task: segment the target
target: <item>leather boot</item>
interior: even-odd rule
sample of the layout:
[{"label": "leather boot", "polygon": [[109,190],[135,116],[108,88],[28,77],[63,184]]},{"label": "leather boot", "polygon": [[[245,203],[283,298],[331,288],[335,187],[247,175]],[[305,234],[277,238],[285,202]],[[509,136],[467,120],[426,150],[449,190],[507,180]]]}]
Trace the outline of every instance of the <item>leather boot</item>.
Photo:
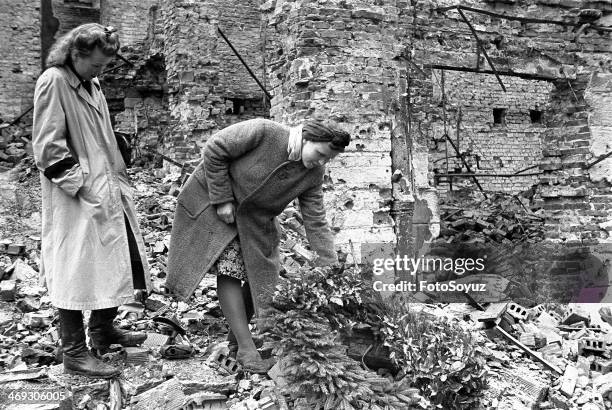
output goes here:
[{"label": "leather boot", "polygon": [[111,378],[119,375],[122,372],[117,368],[107,364],[93,356],[87,347],[83,322],[83,316],[81,311],[72,310],[59,309],[61,341],[62,339],[63,361],[65,373],[74,374],[95,378]]},{"label": "leather boot", "polygon": [[119,309],[116,307],[104,309],[96,310],[92,311],[89,319],[88,332],[92,348],[101,351],[105,351],[112,344],[119,344],[125,347],[133,347],[141,344],[146,340],[147,336],[144,332],[135,332],[122,329],[114,326],[113,322]]}]

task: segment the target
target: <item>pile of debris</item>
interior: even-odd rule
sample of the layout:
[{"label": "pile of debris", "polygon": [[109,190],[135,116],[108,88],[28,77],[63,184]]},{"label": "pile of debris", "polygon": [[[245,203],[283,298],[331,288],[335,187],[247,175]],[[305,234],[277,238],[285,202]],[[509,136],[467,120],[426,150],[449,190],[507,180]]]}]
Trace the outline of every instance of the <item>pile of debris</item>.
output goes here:
[{"label": "pile of debris", "polygon": [[[229,363],[221,363],[214,352],[227,347],[226,336],[228,330],[217,300],[215,278],[206,277],[187,303],[175,299],[166,293],[164,285],[167,268],[167,256],[173,216],[180,187],[186,176],[178,174],[169,174],[161,170],[135,168],[130,170],[140,227],[146,244],[154,291],[144,305],[137,302],[121,306],[117,322],[120,327],[147,332],[148,338],[142,346],[134,348],[117,347],[102,357],[123,370],[123,378],[113,381],[92,381],[82,377],[64,375],[59,352],[59,331],[57,317],[44,287],[40,286],[38,269],[40,256],[40,223],[33,229],[34,224],[26,223],[40,206],[40,198],[33,198],[27,208],[18,206],[20,189],[39,184],[31,159],[27,158],[4,175],[11,194],[5,196],[2,205],[10,217],[0,231],[0,387],[5,388],[25,389],[34,387],[62,393],[67,399],[56,407],[66,406],[85,409],[148,408],[155,404],[158,408],[190,409],[201,408],[280,409],[282,399],[275,394],[275,382],[266,377],[244,375]],[[271,353],[271,346],[264,346],[263,352]],[[288,257],[292,257],[293,251],[287,251]]]},{"label": "pile of debris", "polygon": [[[481,327],[490,338],[499,344],[489,345],[497,350],[487,365],[500,376],[500,383],[519,387],[512,394],[506,397],[505,401],[519,400],[525,408],[558,409],[578,408],[594,410],[612,408],[612,316],[609,308],[605,307],[596,312],[595,305],[540,305],[527,309],[513,302],[492,303],[483,311],[477,310],[466,316]],[[528,367],[530,371],[516,367],[517,359],[525,356],[533,362]],[[509,355],[499,355],[501,346]]]},{"label": "pile of debris", "polygon": [[[156,170],[136,168],[131,171],[140,226],[147,248],[154,292],[144,305],[128,304],[121,308],[118,326],[148,332],[149,337],[143,346],[109,352],[105,359],[122,368],[124,376],[120,380],[93,382],[84,378],[63,375],[57,349],[59,340],[57,320],[44,288],[40,286],[37,268],[39,260],[40,234],[24,224],[20,230],[16,222],[4,226],[0,240],[0,353],[0,387],[5,388],[26,388],[35,384],[37,388],[60,389],[69,392],[71,404],[77,408],[101,409],[131,407],[185,408],[280,409],[287,407],[277,389],[283,378],[278,375],[241,377],[235,371],[235,365],[224,353],[227,328],[218,303],[214,278],[206,277],[188,303],[176,301],[164,292],[170,234],[177,196],[186,176]],[[441,316],[470,317],[473,321],[463,322],[479,335],[490,334],[488,360],[492,386],[485,394],[490,405],[500,408],[509,402],[539,403],[540,408],[603,408],[612,406],[612,328],[606,321],[612,321],[610,312],[587,314],[574,307],[571,311],[550,305],[526,309],[515,303],[491,304],[483,313],[463,304],[434,305],[422,304],[421,308],[439,312]],[[485,243],[500,243],[539,240],[542,220],[537,212],[531,212],[524,198],[502,197],[474,203],[465,210],[455,203],[447,203],[442,206],[444,224],[443,237],[451,243],[467,236],[477,238]],[[282,228],[281,253],[285,276],[294,276],[317,258],[308,248],[300,213],[295,206],[289,206],[279,218]],[[37,183],[38,176],[30,162],[15,175],[27,183]],[[22,215],[14,213],[14,221],[31,218],[29,207]],[[273,348],[265,343],[262,351],[269,355]],[[356,348],[354,343],[349,346],[349,353]],[[504,408],[518,408],[509,404]]]},{"label": "pile of debris", "polygon": [[31,126],[24,127],[17,125],[11,125],[5,123],[0,125],[0,172],[5,171],[12,168],[28,155],[32,156],[31,135]]},{"label": "pile of debris", "polygon": [[451,199],[440,206],[441,231],[438,240],[453,243],[481,244],[494,242],[498,243],[525,242],[531,243],[538,242],[544,239],[544,220],[542,210],[532,211],[529,204],[529,200],[522,196],[499,193],[489,195],[488,199],[478,201],[472,200]]}]

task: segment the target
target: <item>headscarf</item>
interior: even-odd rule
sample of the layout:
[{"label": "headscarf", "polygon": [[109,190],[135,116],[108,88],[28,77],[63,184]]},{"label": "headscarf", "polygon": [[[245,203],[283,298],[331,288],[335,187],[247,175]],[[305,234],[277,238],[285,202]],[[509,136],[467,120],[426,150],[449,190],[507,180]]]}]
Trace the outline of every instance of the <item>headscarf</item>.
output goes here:
[{"label": "headscarf", "polygon": [[350,134],[340,129],[336,124],[329,121],[308,120],[304,124],[302,130],[302,138],[308,140],[318,142],[329,142],[332,149],[338,151],[344,151],[345,147],[350,143]]}]

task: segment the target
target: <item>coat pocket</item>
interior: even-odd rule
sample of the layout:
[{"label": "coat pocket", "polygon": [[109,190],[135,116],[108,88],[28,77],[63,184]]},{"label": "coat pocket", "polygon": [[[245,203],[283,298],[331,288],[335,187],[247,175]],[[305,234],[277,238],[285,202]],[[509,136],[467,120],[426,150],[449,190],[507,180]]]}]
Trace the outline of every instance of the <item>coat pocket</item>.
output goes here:
[{"label": "coat pocket", "polygon": [[210,201],[203,195],[203,191],[201,186],[195,178],[191,178],[190,180],[183,189],[177,200],[177,204],[183,208],[188,217],[196,220],[210,205]]},{"label": "coat pocket", "polygon": [[118,237],[117,229],[113,221],[111,190],[106,174],[101,174],[98,176],[86,176],[86,182],[78,193],[80,204],[83,211],[88,215],[90,223],[93,223],[93,228],[96,232],[101,244],[106,245],[110,243]]}]

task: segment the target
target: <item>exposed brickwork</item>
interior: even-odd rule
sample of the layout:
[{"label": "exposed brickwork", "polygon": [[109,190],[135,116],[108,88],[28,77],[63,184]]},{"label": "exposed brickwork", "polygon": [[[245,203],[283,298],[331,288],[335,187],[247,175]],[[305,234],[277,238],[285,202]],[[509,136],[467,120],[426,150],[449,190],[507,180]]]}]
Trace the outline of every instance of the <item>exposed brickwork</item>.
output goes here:
[{"label": "exposed brickwork", "polygon": [[[311,116],[335,118],[355,138],[348,151],[329,167],[326,201],[337,242],[348,252],[351,239],[359,258],[360,242],[386,242],[398,245],[399,253],[414,253],[438,228],[437,195],[445,195],[449,185],[435,184],[432,171],[445,172],[444,117],[448,135],[456,142],[459,116],[459,149],[475,172],[509,174],[531,166],[543,175],[517,178],[479,178],[485,190],[517,192],[536,186],[536,201],[546,210],[546,228],[550,238],[592,244],[609,242],[611,158],[589,169],[585,169],[596,157],[610,151],[610,54],[612,47],[609,28],[603,27],[612,12],[612,5],[600,1],[540,0],[521,2],[470,0],[460,4],[490,12],[547,20],[543,22],[523,22],[464,10],[508,89],[504,93],[494,75],[469,71],[491,69],[470,30],[457,10],[439,11],[440,2],[307,0],[288,1],[280,0],[239,2],[205,1],[72,1],[52,0],[53,16],[59,21],[58,35],[83,22],[95,21],[118,26],[124,46],[121,53],[134,63],[104,77],[104,88],[118,131],[137,132],[141,143],[163,151],[180,162],[198,159],[202,145],[213,132],[237,121],[264,115],[291,125]],[[0,12],[1,32],[9,35],[11,48],[0,55],[12,57],[15,47],[23,47],[18,68],[11,57],[0,62],[0,117],[6,120],[28,106],[40,64],[39,2],[15,1]],[[263,93],[216,31],[220,26],[273,96],[270,109],[264,104]],[[494,124],[493,109],[505,109],[503,124]],[[453,158],[448,171],[468,171]],[[541,111],[539,122],[533,122],[530,111]],[[455,182],[476,189],[468,178]],[[442,68],[446,101],[441,103]]]},{"label": "exposed brickwork", "polygon": [[110,25],[118,29],[122,46],[132,46],[145,41],[150,33],[151,17],[154,12],[151,8],[156,8],[159,2],[158,0],[124,0],[119,2],[106,0],[101,0],[100,5],[101,13],[100,22],[105,25]]},{"label": "exposed brickwork", "polygon": [[[163,5],[165,42],[164,49],[168,79],[169,107],[172,119],[172,130],[165,140],[166,146],[179,161],[199,159],[200,149],[212,133],[233,123],[251,118],[266,116],[267,110],[263,103],[261,90],[253,86],[254,82],[235,57],[230,56],[228,47],[217,33],[217,25],[225,28],[224,32],[254,72],[261,73],[261,64],[259,34],[260,17],[257,2],[251,1],[236,5],[203,1],[187,3],[172,1]],[[237,9],[241,11],[240,19],[233,17]]]},{"label": "exposed brickwork", "polygon": [[591,150],[591,135],[588,117],[588,107],[583,97],[589,84],[590,76],[584,75],[574,82],[572,87],[559,83],[553,96],[556,103],[554,121],[555,127],[550,129],[545,136],[544,157],[541,167],[544,173],[539,192],[540,204],[547,212],[546,228],[548,238],[585,244],[592,244],[608,240],[609,236],[603,228],[610,223],[610,210],[612,199],[609,181],[592,177],[597,175],[597,170],[586,169],[588,163],[593,161]]},{"label": "exposed brickwork", "polygon": [[[142,59],[143,48],[139,48],[137,53],[128,53],[126,49],[123,53],[126,58],[134,63],[133,67],[123,67],[118,70],[104,76],[103,85],[111,114],[114,119],[114,130],[136,136],[138,147],[149,150],[145,154],[154,152],[166,133],[170,122],[166,89],[166,74],[164,60],[160,55],[151,56],[147,59]],[[144,157],[149,158],[149,154]]]},{"label": "exposed brickwork", "polygon": [[40,72],[41,67],[40,62],[40,18],[39,1],[29,0],[17,0],[0,6],[0,67],[0,119],[6,121],[12,120],[30,106],[36,79]]},{"label": "exposed brickwork", "polygon": [[83,1],[67,2],[60,0],[52,0],[53,13],[54,17],[58,19],[59,27],[55,37],[56,39],[61,35],[82,24],[87,23],[100,23],[100,5],[99,1]]},{"label": "exposed brickwork", "polygon": [[[551,238],[570,240],[602,241],[607,234],[601,231],[599,224],[611,218],[597,213],[590,204],[595,198],[601,209],[609,198],[609,184],[592,180],[583,167],[594,156],[590,150],[592,136],[587,119],[589,109],[602,112],[601,103],[599,108],[588,106],[583,97],[591,72],[599,70],[609,70],[608,61],[612,45],[609,30],[599,30],[581,26],[589,20],[583,9],[599,10],[604,17],[612,12],[612,6],[594,2],[555,1],[535,2],[529,5],[474,1],[461,4],[493,12],[561,22],[568,25],[514,21],[464,10],[497,69],[506,73],[512,71],[532,80],[504,75],[500,76],[509,91],[503,94],[493,75],[477,74],[480,81],[458,81],[461,94],[456,94],[455,101],[467,106],[472,105],[472,97],[482,100],[473,105],[473,113],[463,109],[462,123],[469,135],[486,137],[473,147],[481,151],[489,164],[512,164],[511,171],[544,162],[540,169],[546,173],[538,180],[508,179],[510,192],[528,187],[530,183],[540,184],[541,204],[548,214],[547,228]],[[439,5],[432,3],[421,3],[414,8],[409,51],[403,54],[421,68],[409,68],[410,76],[424,82],[420,87],[412,81],[411,95],[425,95],[425,100],[412,107],[413,129],[419,130],[411,139],[418,145],[434,144],[428,138],[441,135],[440,124],[444,114],[435,98],[428,103],[427,91],[431,86],[432,79],[427,67],[461,67],[465,70],[473,70],[477,64],[483,69],[490,69],[481,52],[477,53],[476,42],[467,25],[455,9],[444,13],[433,11]],[[536,103],[544,105],[542,124],[537,126],[530,124],[527,112]],[[489,125],[492,119],[491,108],[506,108],[506,128]],[[525,149],[517,143],[520,139],[537,152],[540,145],[542,156],[529,152],[525,161]],[[449,129],[455,132],[456,111],[449,110]],[[432,162],[440,157],[440,150],[435,150],[428,159],[430,170],[437,166]],[[481,183],[488,189],[500,188],[499,183],[482,178]],[[505,169],[498,166],[486,173],[507,173]],[[460,73],[464,80],[476,74]],[[458,78],[447,70],[445,76]],[[561,166],[565,168],[561,171],[553,171]],[[454,100],[450,92],[449,103]]]},{"label": "exposed brickwork", "polygon": [[[457,157],[452,145],[444,140],[444,132],[449,135],[462,153],[473,171],[477,173],[496,174],[511,174],[538,164],[542,157],[541,146],[541,136],[546,128],[543,116],[549,108],[548,103],[553,85],[549,82],[506,77],[503,80],[508,92],[503,91],[494,75],[451,71],[434,70],[434,100],[442,105],[442,80],[446,99],[446,129],[442,118],[432,124],[433,142],[431,157],[431,166],[435,171],[446,173],[446,150],[448,150],[448,170],[452,172],[463,168],[463,164]],[[528,189],[538,181],[537,175],[517,178],[480,178],[480,182],[485,190],[515,193]],[[447,189],[449,184],[440,184],[439,190]],[[455,185],[463,183],[462,179],[453,179]],[[499,118],[494,118],[494,110],[499,110]],[[540,119],[531,119],[539,113]],[[456,134],[459,121],[459,135]]]},{"label": "exposed brickwork", "polygon": [[354,137],[350,148],[327,168],[330,184],[326,197],[328,214],[338,232],[335,241],[350,253],[349,240],[353,242],[356,255],[359,259],[360,244],[364,242],[395,242],[395,235],[389,213],[393,201],[391,179],[392,168],[391,147],[392,124],[391,105],[397,93],[394,85],[396,63],[392,61],[394,38],[394,25],[397,21],[398,13],[395,2],[383,1],[376,7],[367,2],[322,1],[317,2],[298,1],[290,3],[276,2],[276,9],[270,9],[268,19],[281,39],[275,52],[270,57],[270,81],[274,95],[271,115],[278,120],[292,124],[309,117],[327,117],[337,120]]}]

